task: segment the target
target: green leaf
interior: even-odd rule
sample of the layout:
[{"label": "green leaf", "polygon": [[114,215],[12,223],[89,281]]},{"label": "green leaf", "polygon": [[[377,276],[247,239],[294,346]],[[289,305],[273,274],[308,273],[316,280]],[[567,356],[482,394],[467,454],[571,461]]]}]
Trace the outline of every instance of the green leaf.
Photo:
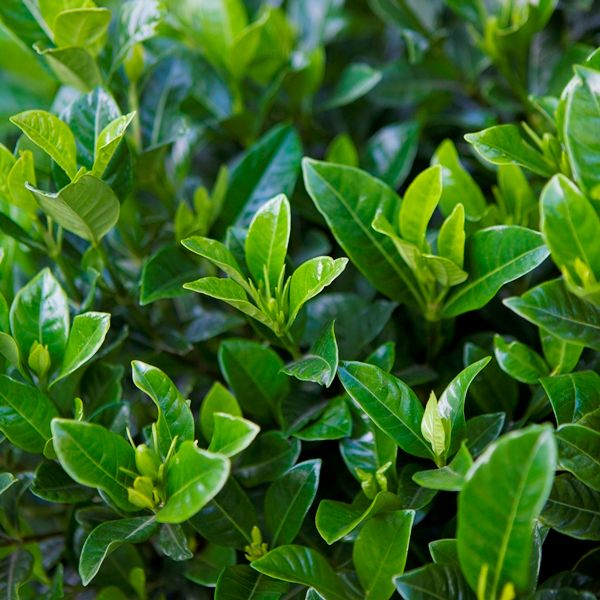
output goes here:
[{"label": "green leaf", "polygon": [[236,465],[235,474],[244,486],[251,487],[274,480],[294,465],[300,453],[300,442],[295,439],[288,439],[279,431],[269,431],[260,435],[244,453]]},{"label": "green leaf", "polygon": [[329,145],[326,152],[325,161],[353,167],[358,167],[359,161],[357,149],[353,142],[351,137],[347,133],[342,133],[335,137]]},{"label": "green leaf", "polygon": [[212,587],[216,586],[219,577],[226,567],[235,565],[236,561],[236,553],[234,549],[210,543],[208,543],[194,557],[186,566],[185,577],[189,580],[199,585]]},{"label": "green leaf", "polygon": [[600,541],[600,493],[589,488],[577,479],[567,473],[555,478],[552,490],[545,507],[540,517],[542,523],[565,535],[579,539]]},{"label": "green leaf", "polygon": [[320,337],[313,344],[310,352],[302,358],[287,365],[283,370],[284,373],[293,376],[302,381],[311,381],[329,388],[332,383],[336,374],[339,360],[337,343],[335,338],[334,321],[332,321],[324,330]]},{"label": "green leaf", "polygon": [[290,232],[290,223],[291,219],[289,203],[285,195],[280,194],[260,207],[251,221],[245,243],[245,257],[248,268],[255,282],[264,282],[273,293],[275,289],[285,263]]},{"label": "green leaf", "polygon": [[501,369],[516,380],[524,383],[535,384],[543,377],[549,374],[549,369],[546,363],[539,354],[521,342],[515,341],[508,343],[501,336],[497,335],[494,338],[494,351],[496,359]]},{"label": "green leaf", "polygon": [[524,140],[518,126],[510,124],[494,126],[478,132],[465,135],[465,139],[470,143],[481,157],[490,162],[497,165],[514,163],[528,169],[537,174],[546,177],[552,176],[556,168],[539,152]]},{"label": "green leaf", "polygon": [[136,472],[134,449],[125,439],[99,425],[71,420],[54,418],[51,424],[54,448],[62,467],[77,482],[90,487],[94,487],[106,493],[119,509],[128,512],[139,510],[129,502],[127,489],[131,478],[121,469]]},{"label": "green leaf", "polygon": [[233,477],[230,477],[221,491],[202,509],[190,520],[190,524],[205,538],[213,543],[218,543],[225,546],[243,549],[245,545],[252,541],[251,532],[254,525],[258,524],[258,517],[254,506],[249,498]]},{"label": "green leaf", "polygon": [[111,187],[93,175],[86,174],[55,193],[44,192],[28,185],[27,188],[35,195],[39,205],[45,213],[65,229],[92,243],[95,247],[105,235],[112,229],[119,219],[120,207],[119,202]]},{"label": "green leaf", "polygon": [[298,267],[291,276],[290,281],[289,301],[290,305],[288,324],[292,324],[304,304],[317,295],[326,287],[330,285],[344,270],[348,262],[348,258],[343,258],[333,259],[329,257],[316,257],[305,262]]},{"label": "green leaf", "polygon": [[308,511],[313,503],[318,488],[321,465],[321,460],[317,459],[297,464],[273,482],[269,487],[265,495],[264,510],[266,527],[271,537],[270,542],[271,547],[292,543],[298,534]]},{"label": "green leaf", "polygon": [[457,546],[457,540],[454,538],[447,538],[433,541],[428,544],[428,547],[434,563],[438,564],[451,565],[460,569]]},{"label": "green leaf", "polygon": [[374,518],[367,521],[361,530],[354,544],[352,556],[359,580],[365,592],[364,599],[388,600],[393,594],[395,589],[393,577],[403,573],[406,562],[410,536],[415,514],[414,511],[395,511]]},{"label": "green leaf", "polygon": [[585,66],[578,65],[574,67],[575,75],[573,83],[566,89],[567,91],[562,134],[574,177],[584,190],[594,199],[600,199],[600,179],[598,175],[600,150],[600,146],[597,137],[594,133],[600,124],[600,111],[599,107],[600,89],[600,75],[597,69],[589,68]]},{"label": "green leaf", "polygon": [[282,360],[275,351],[259,343],[249,340],[226,340],[220,346],[218,359],[221,370],[228,384],[244,411],[260,417],[266,417],[276,413],[281,401],[289,392],[289,380],[286,375],[280,372],[284,365]]},{"label": "green leaf", "polygon": [[440,256],[449,260],[462,269],[464,260],[465,234],[465,213],[463,204],[458,203],[441,226],[437,240],[437,248]]},{"label": "green leaf", "polygon": [[208,450],[212,452],[222,454],[228,457],[234,456],[249,446],[257,435],[260,430],[259,426],[243,418],[220,412],[213,413],[214,425],[214,429]]},{"label": "green leaf", "polygon": [[497,226],[478,231],[468,240],[465,269],[469,274],[467,281],[455,289],[446,302],[443,309],[443,317],[448,318],[483,307],[492,299],[502,286],[524,275],[538,266],[547,258],[548,252],[539,233],[522,227],[514,226]]},{"label": "green leaf", "polygon": [[431,489],[446,491],[459,491],[463,488],[466,476],[473,463],[473,461],[464,441],[459,450],[449,465],[443,467],[438,469],[431,470],[419,471],[413,474],[413,479],[419,486]]},{"label": "green leaf", "polygon": [[545,330],[540,329],[540,335],[544,356],[546,360],[552,369],[552,374],[556,375],[564,373],[568,373],[576,367],[581,355],[583,351],[583,347],[579,345],[569,343],[562,340]]},{"label": "green leaf", "polygon": [[167,245],[163,247],[145,261],[142,269],[140,291],[140,305],[144,306],[161,299],[178,297],[185,294],[184,284],[188,282],[197,275],[199,268],[197,262],[186,252],[178,246]]},{"label": "green leaf", "polygon": [[556,279],[544,283],[530,290],[520,297],[512,297],[504,300],[504,304],[520,316],[548,331],[560,339],[575,344],[590,347],[600,351],[600,308],[593,305],[567,292],[561,279]]},{"label": "green leaf", "polygon": [[324,107],[328,109],[340,107],[351,103],[370,92],[382,79],[382,73],[367,64],[361,63],[354,63],[345,68],[331,96]]},{"label": "green leaf", "polygon": [[213,415],[218,412],[226,413],[232,416],[242,417],[242,413],[238,403],[234,396],[219,382],[215,382],[208,391],[202,402],[200,412],[200,427],[203,435],[207,442],[211,440],[214,430],[214,419]]},{"label": "green leaf", "polygon": [[247,225],[260,206],[278,194],[283,192],[288,198],[292,196],[300,166],[302,147],[298,134],[291,126],[277,126],[268,132],[245,153],[230,174],[228,189],[223,204],[223,209],[218,220],[216,230],[217,235],[223,234],[227,226],[234,224],[241,226]]},{"label": "green leaf", "polygon": [[34,559],[31,553],[23,549],[19,549],[10,553],[0,561],[0,592],[8,600],[19,600],[20,596],[20,588],[29,578],[32,572],[34,564]]},{"label": "green leaf", "polygon": [[413,120],[401,123],[389,125],[381,129],[371,137],[367,143],[364,156],[366,170],[391,187],[397,189],[404,181],[409,173],[416,155],[419,139],[419,124]]},{"label": "green leaf", "polygon": [[315,521],[316,526],[322,538],[330,545],[338,541],[352,532],[363,522],[383,512],[403,509],[401,499],[396,495],[386,491],[381,491],[371,500],[367,499],[361,492],[352,504],[345,503],[333,500],[322,500],[317,510]]},{"label": "green leaf", "polygon": [[110,313],[88,312],[76,316],[73,321],[64,353],[61,368],[53,384],[72,373],[87,362],[98,352],[104,341],[110,325]]},{"label": "green leaf", "polygon": [[464,579],[459,569],[451,565],[435,564],[430,564],[423,567],[413,570],[394,579],[396,588],[404,600],[439,600],[443,599],[462,600],[475,600],[475,596]]},{"label": "green leaf", "polygon": [[237,565],[225,568],[218,579],[215,594],[216,600],[279,600],[289,587],[287,583],[267,577],[255,571],[248,565]]},{"label": "green leaf", "polygon": [[293,434],[300,440],[313,441],[341,439],[350,436],[352,429],[352,419],[350,411],[344,397],[332,399],[317,421],[309,425],[300,431]]},{"label": "green leaf", "polygon": [[272,577],[293,583],[315,588],[318,592],[329,600],[350,600],[356,597],[344,584],[342,580],[323,556],[311,548],[297,545],[286,545],[273,549],[263,557],[252,562],[250,566],[259,572]]},{"label": "green leaf", "polygon": [[470,419],[466,422],[466,430],[465,434],[467,441],[467,446],[472,455],[477,456],[492,442],[499,436],[504,426],[506,418],[506,414],[502,412],[492,413],[477,416]]},{"label": "green leaf", "polygon": [[163,524],[160,528],[159,538],[158,542],[162,553],[173,561],[186,561],[191,559],[194,555],[189,547],[186,535],[181,525]]},{"label": "green leaf", "polygon": [[10,488],[17,480],[11,473],[6,472],[2,472],[0,475],[0,495]]},{"label": "green leaf", "polygon": [[155,367],[139,361],[132,361],[132,377],[135,385],[152,399],[158,410],[157,430],[159,446],[156,450],[165,458],[174,440],[177,436],[177,447],[187,440],[194,440],[194,419],[188,403],[179,392],[176,386],[164,372]]},{"label": "green leaf", "polygon": [[406,191],[399,211],[399,230],[403,239],[414,244],[425,253],[429,250],[426,238],[427,227],[441,196],[442,190],[442,168],[438,166],[433,166],[420,173],[412,182]]},{"label": "green leaf", "polygon": [[50,502],[59,503],[78,503],[90,500],[95,493],[93,490],[80,485],[70,478],[61,466],[54,461],[45,460],[39,464],[35,472],[35,477],[30,491],[38,497]]},{"label": "green leaf", "polygon": [[410,293],[407,288],[412,287],[413,294],[419,295],[412,275],[396,251],[392,240],[372,229],[371,225],[377,213],[381,213],[390,220],[399,201],[398,197],[393,190],[364,171],[347,167],[325,163],[305,158],[303,162],[304,183],[309,194],[339,244],[352,262],[374,287],[390,298],[396,300],[406,300]]},{"label": "green leaf", "polygon": [[87,537],[81,551],[79,562],[79,574],[85,587],[96,575],[106,557],[124,544],[131,543],[140,543],[146,541],[158,531],[158,525],[154,516],[145,516],[132,518],[108,521],[97,526]]},{"label": "green leaf", "polygon": [[558,462],[561,469],[568,471],[585,484],[596,491],[600,491],[600,432],[578,424],[565,424],[560,426],[556,432],[556,439],[558,447]]},{"label": "green leaf", "polygon": [[446,451],[447,437],[446,432],[448,421],[444,422],[438,410],[438,403],[434,393],[432,391],[425,407],[423,418],[421,422],[421,433],[423,437],[430,445],[433,453],[437,460],[444,455]]},{"label": "green leaf", "polygon": [[31,348],[35,341],[47,346],[53,363],[60,363],[63,357],[67,343],[69,331],[69,314],[67,298],[59,283],[54,277],[50,270],[46,268],[39,273],[24,286],[16,295],[10,310],[10,320],[11,330],[23,357],[27,357]]},{"label": "green leaf", "polygon": [[89,8],[76,8],[60,12],[56,17],[52,26],[56,45],[60,47],[70,46],[75,47],[85,47],[93,55],[98,54],[104,44],[111,19],[111,11],[106,8]]},{"label": "green leaf", "polygon": [[271,320],[258,309],[255,305],[250,303],[244,288],[232,279],[228,279],[215,277],[205,277],[183,285],[184,288],[223,301],[232,306],[241,312],[253,318],[268,327],[272,325]]},{"label": "green leaf", "polygon": [[10,117],[11,122],[21,129],[25,135],[51,157],[64,171],[72,180],[75,176],[77,171],[76,152],[76,145],[74,136],[68,125],[51,113],[41,110],[29,110]]},{"label": "green leaf", "polygon": [[570,423],[577,420],[598,407],[598,395],[600,388],[600,375],[593,371],[580,371],[575,373],[543,378],[540,381],[549,399],[557,421],[558,425]]},{"label": "green leaf", "polygon": [[442,191],[439,203],[441,212],[445,215],[450,215],[459,203],[463,205],[466,219],[470,221],[478,221],[484,216],[488,209],[486,201],[481,189],[461,164],[455,147],[452,141],[448,139],[442,142],[435,152],[432,158],[432,164],[439,164],[442,168]]},{"label": "green leaf", "polygon": [[421,424],[424,412],[423,406],[410,388],[399,379],[375,366],[356,362],[342,362],[338,372],[341,381],[346,391],[383,432],[395,441],[397,445],[409,454],[425,458],[433,458],[431,449],[421,435]]},{"label": "green leaf", "polygon": [[58,416],[58,411],[49,398],[36,388],[30,385],[16,381],[5,375],[0,375],[0,431],[16,446],[28,452],[41,454],[47,442],[52,437],[50,425],[53,418]]},{"label": "green leaf", "polygon": [[466,424],[465,426],[464,408],[466,396],[469,387],[476,377],[486,366],[490,362],[490,357],[485,357],[470,365],[458,374],[448,385],[440,397],[438,404],[438,410],[441,417],[448,420],[450,424],[450,442],[445,442],[450,454],[453,454],[459,447],[465,435]]},{"label": "green leaf", "polygon": [[101,178],[125,134],[127,128],[135,116],[135,112],[131,112],[126,115],[121,116],[109,123],[100,133],[96,139],[95,146],[94,161],[92,170],[92,174]]},{"label": "green leaf", "polygon": [[227,246],[219,241],[200,236],[196,236],[182,240],[182,245],[189,250],[202,257],[208,260],[224,272],[239,285],[246,288],[247,284],[242,269],[236,259]]},{"label": "green leaf", "polygon": [[533,547],[533,535],[535,520],[541,512],[551,489],[556,461],[556,449],[552,429],[547,426],[532,426],[504,436],[490,446],[475,463],[459,496],[457,541],[461,568],[471,587],[477,589],[481,568],[487,564],[486,597],[496,598],[506,583],[512,582],[519,593],[529,591],[532,585],[530,560]]},{"label": "green leaf", "polygon": [[224,485],[229,474],[230,466],[229,460],[225,457],[197,448],[193,441],[184,441],[178,451],[168,462],[166,477],[166,488],[167,500],[156,516],[157,520],[162,523],[182,523],[194,515],[204,506],[217,495]]},{"label": "green leaf", "polygon": [[37,53],[45,58],[53,72],[60,81],[65,84],[83,92],[89,92],[102,83],[102,76],[94,58],[86,49],[79,47],[66,47],[60,48],[46,47],[45,44],[38,42],[33,46]]}]

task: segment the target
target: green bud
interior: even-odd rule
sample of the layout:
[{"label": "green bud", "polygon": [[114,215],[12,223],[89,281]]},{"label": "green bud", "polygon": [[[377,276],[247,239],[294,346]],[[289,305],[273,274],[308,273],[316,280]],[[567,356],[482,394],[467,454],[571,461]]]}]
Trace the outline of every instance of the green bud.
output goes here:
[{"label": "green bud", "polygon": [[145,444],[141,444],[136,447],[135,456],[136,468],[141,475],[151,478],[155,480],[158,478],[161,462],[157,453]]},{"label": "green bud", "polygon": [[144,70],[144,49],[142,44],[139,43],[134,45],[128,54],[124,62],[124,70],[130,82],[135,83],[139,80]]},{"label": "green bud", "polygon": [[45,378],[51,364],[51,359],[46,345],[42,345],[36,340],[32,345],[29,353],[28,364],[32,371],[41,379]]},{"label": "green bud", "polygon": [[154,498],[154,483],[150,477],[140,476],[142,477],[136,477],[133,484],[133,488],[128,488],[128,498],[131,503],[141,508],[153,509],[156,505]]},{"label": "green bud", "polygon": [[128,499],[131,504],[140,508],[153,509],[154,505],[153,501],[139,492],[132,488],[128,488]]},{"label": "green bud", "polygon": [[251,533],[252,544],[246,545],[244,549],[246,554],[245,555],[246,559],[251,562],[264,556],[268,551],[268,544],[263,541],[261,531],[257,526],[253,526]]}]

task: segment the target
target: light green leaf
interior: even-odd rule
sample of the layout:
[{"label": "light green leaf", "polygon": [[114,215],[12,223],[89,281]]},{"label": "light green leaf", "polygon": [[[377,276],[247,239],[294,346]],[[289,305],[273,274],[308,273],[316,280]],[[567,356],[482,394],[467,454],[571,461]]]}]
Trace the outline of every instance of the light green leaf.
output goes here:
[{"label": "light green leaf", "polygon": [[58,47],[83,47],[94,56],[98,54],[104,44],[111,19],[111,11],[106,8],[89,8],[85,7],[61,11],[56,17],[53,24],[54,40]]},{"label": "light green leaf", "polygon": [[156,449],[162,456],[166,457],[175,437],[177,437],[177,447],[187,440],[194,440],[194,418],[189,406],[189,401],[185,400],[169,377],[162,371],[155,367],[139,361],[132,361],[132,377],[135,385],[152,399],[158,410],[157,430],[159,448]]},{"label": "light green leaf", "polygon": [[364,600],[387,600],[393,595],[395,588],[392,577],[403,573],[406,561],[411,531],[415,515],[414,511],[394,511],[374,518],[367,521],[361,530],[354,544],[352,558],[359,579],[365,592]]},{"label": "light green leaf", "polygon": [[21,155],[11,168],[6,181],[10,192],[12,203],[24,211],[30,214],[35,215],[38,209],[37,203],[30,191],[26,189],[26,183],[36,184],[36,179],[33,155],[30,150],[21,151]]},{"label": "light green leaf", "polygon": [[79,47],[71,47],[57,48],[47,47],[42,43],[37,43],[33,46],[37,53],[44,57],[52,70],[60,81],[65,84],[83,92],[91,92],[96,86],[100,86],[102,82],[102,76],[95,60],[91,54],[83,48]]},{"label": "light green leaf", "polygon": [[124,544],[130,543],[134,544],[144,542],[154,535],[158,529],[158,525],[154,516],[145,516],[104,522],[99,525],[88,535],[82,548],[79,563],[79,572],[83,585],[87,586],[96,575],[107,556]]},{"label": "light green leaf", "polygon": [[524,593],[530,590],[532,585],[530,560],[532,555],[535,520],[541,512],[551,489],[556,463],[556,446],[550,426],[532,426],[504,436],[490,446],[476,461],[459,496],[457,541],[461,568],[472,589],[477,589],[481,568],[487,564],[486,596],[496,598],[506,583],[512,582],[517,592]]},{"label": "light green leaf", "polygon": [[516,341],[508,343],[501,336],[497,335],[494,338],[494,351],[496,359],[501,369],[516,380],[523,383],[536,384],[539,379],[549,374],[548,366],[540,355],[523,343]]},{"label": "light green leaf", "polygon": [[83,485],[97,488],[106,493],[119,509],[128,512],[140,510],[129,502],[127,488],[132,479],[122,469],[136,472],[134,451],[131,445],[123,438],[99,425],[65,419],[53,419],[51,426],[55,451],[62,466],[73,479]]},{"label": "light green leaf", "polygon": [[234,456],[249,446],[255,438],[260,430],[259,426],[247,420],[240,417],[221,412],[213,412],[214,426],[213,433],[208,450],[229,457]]},{"label": "light green leaf", "polygon": [[445,429],[449,424],[445,426],[441,416],[438,410],[438,404],[437,399],[433,391],[432,391],[427,402],[421,423],[421,433],[423,437],[431,446],[434,455],[438,458],[445,454],[447,448],[446,433]]},{"label": "light green leaf", "polygon": [[560,426],[556,432],[556,439],[558,446],[558,462],[560,468],[568,471],[585,484],[596,491],[600,491],[600,432],[578,424],[565,424]]},{"label": "light green leaf", "polygon": [[259,572],[274,578],[315,588],[319,593],[329,600],[352,600],[356,597],[344,583],[324,557],[313,549],[297,545],[286,545],[273,549],[263,557],[252,562],[250,566]]},{"label": "light green leaf", "polygon": [[109,123],[100,133],[96,139],[95,143],[94,160],[92,174],[98,177],[102,177],[119,144],[123,138],[128,127],[135,115],[135,111],[121,116]]},{"label": "light green leaf", "polygon": [[213,415],[218,412],[226,413],[232,416],[242,417],[242,413],[238,403],[234,396],[220,382],[215,382],[208,391],[202,402],[200,410],[200,427],[203,435],[207,442],[211,440],[214,430],[214,420]]},{"label": "light green leaf", "polygon": [[88,312],[76,316],[72,325],[67,342],[60,371],[53,384],[72,373],[81,366],[87,362],[95,355],[102,345],[110,326],[110,313]]},{"label": "light green leaf", "polygon": [[434,458],[431,450],[421,433],[421,424],[424,412],[423,406],[411,389],[399,379],[375,366],[357,362],[342,362],[338,371],[340,379],[346,391],[384,433],[393,439],[399,447],[409,454],[425,458]]},{"label": "light green leaf", "polygon": [[109,232],[119,219],[120,206],[117,198],[109,185],[92,175],[86,174],[55,193],[44,192],[28,185],[28,189],[34,193],[39,204],[43,211],[65,229],[96,245]]},{"label": "light green leaf", "polygon": [[10,121],[20,128],[28,138],[48,154],[65,172],[72,180],[77,172],[76,155],[76,145],[74,136],[68,125],[51,113],[41,110],[29,110],[10,117]]},{"label": "light green leaf", "polygon": [[481,308],[491,300],[503,285],[524,275],[535,268],[545,260],[548,255],[548,251],[539,233],[528,229],[516,226],[500,226],[479,230],[467,241],[467,255],[465,269],[469,274],[467,281],[455,290],[447,300],[442,313],[445,318],[455,317],[460,314]]},{"label": "light green leaf", "polygon": [[197,448],[193,441],[184,441],[178,451],[170,460],[167,467],[166,482],[167,501],[157,514],[157,521],[164,523],[182,523],[194,515],[204,506],[217,495],[224,485],[229,474],[230,466],[229,460],[225,457]]},{"label": "light green leaf", "polygon": [[509,164],[514,163],[528,169],[537,174],[546,177],[553,176],[556,167],[548,161],[543,155],[524,140],[518,126],[511,124],[491,127],[476,133],[466,134],[465,138],[484,159],[494,164]]},{"label": "light green leaf", "polygon": [[20,350],[21,356],[27,357],[32,346],[36,341],[47,347],[54,365],[61,362],[67,343],[69,331],[69,312],[67,298],[59,283],[54,277],[50,270],[46,268],[39,273],[24,286],[16,295],[10,310],[10,320],[11,330]]},{"label": "light green leaf", "polygon": [[245,257],[248,268],[255,282],[264,282],[273,293],[276,287],[285,263],[290,232],[291,219],[289,203],[285,195],[280,194],[260,207],[251,221],[245,243]]},{"label": "light green leaf", "polygon": [[265,524],[271,537],[270,542],[272,547],[292,543],[298,534],[308,511],[314,501],[319,483],[321,460],[317,459],[297,464],[273,482],[269,487],[265,496],[264,506]]},{"label": "light green leaf", "polygon": [[589,303],[566,291],[562,280],[556,279],[544,283],[530,290],[520,297],[512,297],[504,300],[504,304],[520,316],[548,331],[557,337],[567,342],[600,350],[600,308]]},{"label": "light green leaf", "polygon": [[592,490],[570,474],[564,474],[555,478],[552,490],[545,507],[540,517],[541,522],[545,525],[552,528],[561,533],[574,538],[599,541],[600,537],[600,492]]},{"label": "light green leaf", "polygon": [[442,194],[442,168],[438,166],[433,166],[420,173],[413,181],[407,189],[400,207],[399,218],[399,230],[403,239],[414,244],[424,252],[429,252],[429,246],[426,240],[427,227]]},{"label": "light green leaf", "polygon": [[464,224],[465,226],[465,213],[463,204],[458,203],[443,223],[439,231],[437,242],[437,248],[439,255],[451,261],[462,269],[464,262],[465,236]]},{"label": "light green leaf", "polygon": [[464,441],[459,450],[450,463],[450,464],[439,469],[419,471],[413,474],[413,480],[420,486],[425,488],[446,491],[459,491],[463,488],[466,476],[473,463],[472,458]]},{"label": "light green leaf", "polygon": [[329,257],[316,257],[305,262],[298,267],[291,276],[290,284],[289,299],[290,308],[289,312],[288,325],[292,324],[301,308],[306,302],[320,293],[323,289],[331,284],[344,270],[348,262],[348,258],[343,258],[333,259]]},{"label": "light green leaf", "polygon": [[16,446],[28,452],[41,454],[47,442],[52,437],[50,425],[53,418],[58,416],[58,411],[49,398],[36,388],[30,385],[16,381],[5,375],[0,375],[0,431]]},{"label": "light green leaf", "polygon": [[358,167],[359,162],[358,151],[351,137],[346,132],[338,135],[332,140],[327,149],[325,156],[325,161],[328,162],[353,167]]}]

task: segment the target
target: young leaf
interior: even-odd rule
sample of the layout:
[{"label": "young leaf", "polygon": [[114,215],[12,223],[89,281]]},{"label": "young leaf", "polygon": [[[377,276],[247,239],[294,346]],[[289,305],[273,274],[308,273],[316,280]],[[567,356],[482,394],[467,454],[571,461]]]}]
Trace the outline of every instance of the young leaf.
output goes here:
[{"label": "young leaf", "polygon": [[245,255],[248,268],[255,282],[262,282],[266,276],[271,293],[275,290],[281,273],[285,263],[290,232],[290,210],[289,203],[285,195],[280,194],[260,207],[251,221],[245,243]]},{"label": "young leaf", "polygon": [[330,600],[352,600],[356,597],[344,583],[324,557],[313,549],[297,545],[286,545],[273,549],[263,557],[252,562],[250,566],[259,572],[277,579],[315,588],[321,594]]},{"label": "young leaf", "polygon": [[544,283],[530,290],[520,297],[512,297],[504,300],[504,304],[520,316],[548,331],[562,340],[600,350],[600,309],[593,305],[567,292],[561,280],[555,279]]},{"label": "young leaf", "polygon": [[361,530],[354,544],[352,556],[359,580],[365,592],[364,600],[387,600],[393,595],[395,587],[392,578],[403,573],[407,556],[411,531],[415,515],[414,511],[394,511],[374,518],[367,521]]},{"label": "young leaf", "polygon": [[166,477],[166,488],[167,500],[156,516],[157,520],[162,523],[181,523],[193,516],[218,494],[224,485],[229,474],[230,464],[226,457],[197,448],[193,441],[184,441],[178,451],[168,462]]},{"label": "young leaf", "polygon": [[332,283],[344,270],[348,262],[348,258],[343,258],[333,259],[329,257],[316,257],[305,262],[296,269],[292,275],[290,281],[290,290],[289,294],[290,310],[288,324],[292,324],[303,305]]},{"label": "young leaf", "polygon": [[228,457],[234,456],[249,446],[252,442],[260,430],[259,426],[243,418],[220,412],[213,413],[214,425],[214,429],[208,450],[211,452],[221,454]]},{"label": "young leaf", "polygon": [[568,471],[585,484],[596,491],[600,491],[600,432],[579,424],[564,424],[559,427],[556,433],[556,439],[558,447],[558,462],[560,468]]},{"label": "young leaf", "polygon": [[77,171],[75,138],[68,125],[51,113],[41,110],[29,110],[13,116],[10,119],[28,138],[43,150],[63,169],[70,179],[74,178]]},{"label": "young leaf", "polygon": [[518,126],[510,124],[494,126],[476,133],[466,134],[465,138],[484,159],[494,164],[506,164],[515,163],[545,177],[549,177],[554,174],[555,168],[544,156],[524,140]]},{"label": "young leaf", "polygon": [[226,413],[232,416],[241,417],[242,413],[238,403],[234,396],[219,382],[215,382],[208,391],[202,402],[200,412],[200,427],[203,435],[206,440],[210,441],[214,431],[214,420],[213,415],[218,412]]},{"label": "young leaf", "polygon": [[34,341],[47,346],[53,363],[59,363],[63,356],[67,343],[69,331],[69,314],[67,298],[59,283],[54,277],[49,269],[44,269],[17,293],[10,309],[10,320],[11,330],[23,356],[27,357]]},{"label": "young leaf", "polygon": [[0,431],[16,446],[28,452],[41,454],[47,442],[52,437],[50,425],[53,418],[58,416],[58,411],[50,399],[36,388],[30,385],[16,381],[5,375],[0,375]]},{"label": "young leaf", "polygon": [[508,434],[490,446],[475,463],[459,496],[457,541],[461,568],[470,586],[477,589],[481,568],[487,565],[485,580],[486,595],[495,598],[502,590],[505,584],[511,582],[519,592],[523,593],[529,590],[532,584],[530,563],[535,520],[541,512],[551,489],[556,462],[556,447],[552,430],[547,426],[532,426],[526,429]]},{"label": "young leaf", "polygon": [[127,489],[131,478],[124,470],[136,472],[135,461],[135,452],[129,443],[119,435],[110,431],[99,425],[71,420],[55,418],[51,424],[54,449],[63,468],[74,480],[84,485],[97,488],[105,492],[120,510],[128,512],[139,510],[129,502]]},{"label": "young leaf", "polygon": [[501,369],[516,380],[525,383],[533,384],[537,383],[539,379],[549,374],[548,366],[540,355],[526,345],[516,341],[508,343],[501,336],[497,335],[494,338],[494,351],[496,359]]},{"label": "young leaf", "polygon": [[72,373],[94,356],[102,345],[110,326],[110,313],[88,312],[76,316],[72,324],[59,373],[53,384]]},{"label": "young leaf", "polygon": [[483,307],[492,299],[502,286],[524,275],[538,266],[547,258],[548,252],[539,233],[525,228],[514,226],[499,226],[478,231],[468,240],[465,270],[469,273],[469,277],[465,283],[455,289],[446,302],[442,313],[444,318],[448,318]]},{"label": "young leaf", "polygon": [[421,433],[423,437],[431,446],[433,453],[438,461],[445,453],[447,448],[446,433],[446,428],[438,409],[438,403],[436,398],[434,392],[431,392],[428,402],[427,402],[421,423]]},{"label": "young leaf", "polygon": [[465,236],[464,223],[465,225],[465,213],[463,204],[459,203],[454,208],[442,225],[439,231],[437,242],[437,247],[439,255],[451,261],[459,267],[463,268],[464,258]]},{"label": "young leaf", "polygon": [[97,246],[102,238],[109,232],[119,219],[120,207],[119,202],[110,186],[98,178],[90,174],[86,174],[55,193],[44,192],[28,185],[28,189],[34,194],[43,211],[65,229],[73,233]]},{"label": "young leaf", "polygon": [[100,524],[88,535],[82,548],[79,560],[79,572],[83,585],[87,586],[96,575],[107,556],[122,545],[129,543],[140,543],[146,541],[158,531],[158,525],[154,516],[145,516],[132,518],[109,521]]},{"label": "young leaf", "polygon": [[265,495],[264,510],[266,527],[271,536],[271,547],[292,543],[298,534],[308,511],[313,503],[318,488],[321,465],[321,461],[317,459],[297,464],[273,482],[269,487]]},{"label": "young leaf", "polygon": [[459,491],[463,488],[467,474],[473,463],[473,461],[464,441],[459,450],[448,466],[432,470],[419,471],[413,474],[413,479],[419,486],[431,489],[446,491]]},{"label": "young leaf", "polygon": [[314,343],[309,354],[300,359],[289,364],[283,369],[284,373],[291,375],[302,381],[312,381],[328,388],[332,383],[336,375],[338,364],[338,348],[334,328],[334,321],[332,321],[324,330],[320,337]]},{"label": "young leaf", "polygon": [[119,117],[107,125],[99,134],[95,142],[94,161],[92,170],[92,174],[98,177],[102,177],[119,144],[123,138],[128,127],[135,115],[135,111]]},{"label": "young leaf", "polygon": [[342,362],[338,373],[345,390],[357,404],[361,407],[380,429],[396,442],[398,446],[408,453],[418,457],[433,458],[431,449],[422,436],[421,427],[424,411],[421,403],[410,388],[400,380],[375,366],[356,362]]},{"label": "young leaf", "polygon": [[399,218],[399,230],[403,239],[414,244],[424,252],[428,252],[428,245],[425,237],[428,224],[436,208],[442,193],[442,170],[440,166],[433,166],[420,173],[409,186],[400,207]]},{"label": "young leaf", "polygon": [[155,449],[163,458],[167,456],[174,439],[177,438],[178,445],[187,440],[194,440],[194,419],[188,403],[179,392],[174,383],[158,368],[139,361],[132,361],[132,377],[135,385],[152,399],[158,410],[157,430],[159,447]]}]

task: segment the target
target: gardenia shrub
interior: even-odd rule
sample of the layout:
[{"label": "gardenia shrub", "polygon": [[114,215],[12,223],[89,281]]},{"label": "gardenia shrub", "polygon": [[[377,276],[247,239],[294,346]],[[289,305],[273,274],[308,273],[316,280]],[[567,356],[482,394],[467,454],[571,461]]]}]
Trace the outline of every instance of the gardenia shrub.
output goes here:
[{"label": "gardenia shrub", "polygon": [[600,5],[592,0],[126,0],[1,0],[0,13],[0,597],[30,599],[389,600],[592,600],[600,594],[600,102]]}]

